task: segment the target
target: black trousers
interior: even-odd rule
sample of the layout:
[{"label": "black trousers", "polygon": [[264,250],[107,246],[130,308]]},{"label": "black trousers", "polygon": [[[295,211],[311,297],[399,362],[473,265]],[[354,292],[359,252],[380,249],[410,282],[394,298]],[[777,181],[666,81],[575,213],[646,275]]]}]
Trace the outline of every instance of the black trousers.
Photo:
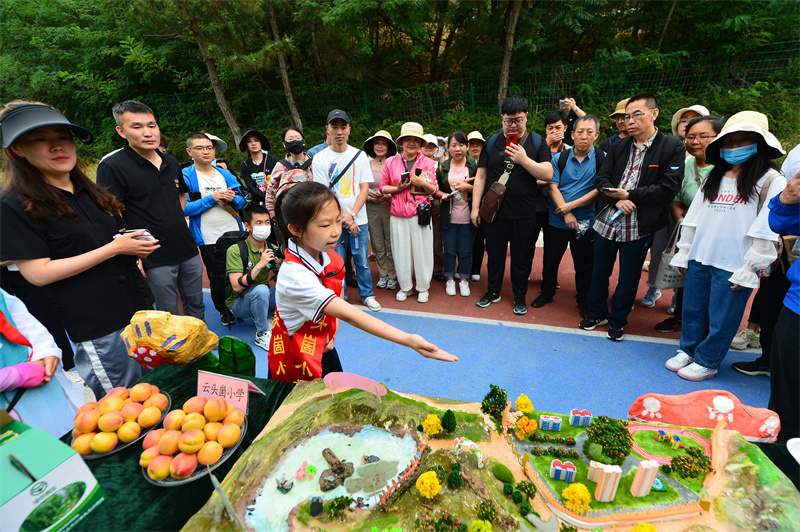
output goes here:
[{"label": "black trousers", "polygon": [[488,291],[497,293],[501,291],[505,270],[506,256],[510,243],[510,273],[515,302],[520,302],[524,304],[528,286],[528,279],[531,272],[535,246],[534,236],[538,225],[535,218],[517,219],[505,219],[499,218],[492,223],[483,223],[486,242],[488,281]]},{"label": "black trousers", "polygon": [[781,304],[782,309],[776,324],[772,341],[770,368],[770,382],[771,394],[768,407],[779,415],[781,422],[781,428],[778,438],[778,442],[784,443],[791,438],[800,437],[800,316]]},{"label": "black trousers", "polygon": [[581,238],[576,238],[576,231],[569,229],[564,229],[548,225],[544,243],[544,258],[543,279],[540,293],[544,296],[552,298],[556,292],[558,270],[565,251],[569,245],[575,271],[576,299],[579,305],[586,305],[588,293],[591,283],[594,258],[594,231],[590,227]]},{"label": "black trousers", "polygon": [[228,310],[225,301],[227,297],[227,280],[224,275],[220,276],[213,275],[215,246],[212,245],[199,246],[201,258],[205,266],[206,274],[209,277],[211,298],[215,308],[222,314]]},{"label": "black trousers", "polygon": [[474,275],[480,275],[485,249],[484,223],[478,225],[475,233],[475,237],[473,243],[473,251],[472,256],[473,258],[471,274]]},{"label": "black trousers", "polygon": [[770,364],[772,342],[776,324],[783,307],[782,303],[791,285],[785,274],[779,266],[773,270],[770,276],[761,278],[759,286],[752,303],[749,321],[760,325],[760,342],[762,350],[760,361],[767,365]]}]

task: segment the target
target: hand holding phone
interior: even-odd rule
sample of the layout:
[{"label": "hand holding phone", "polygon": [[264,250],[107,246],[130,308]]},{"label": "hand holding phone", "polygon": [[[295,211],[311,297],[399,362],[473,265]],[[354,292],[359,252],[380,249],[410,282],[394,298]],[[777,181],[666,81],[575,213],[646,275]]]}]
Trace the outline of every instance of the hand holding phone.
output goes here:
[{"label": "hand holding phone", "polygon": [[512,145],[518,145],[518,135],[515,133],[508,133],[506,136],[506,147],[508,147]]},{"label": "hand holding phone", "polygon": [[405,172],[401,174],[400,185],[405,185],[410,183],[410,174],[409,172]]}]

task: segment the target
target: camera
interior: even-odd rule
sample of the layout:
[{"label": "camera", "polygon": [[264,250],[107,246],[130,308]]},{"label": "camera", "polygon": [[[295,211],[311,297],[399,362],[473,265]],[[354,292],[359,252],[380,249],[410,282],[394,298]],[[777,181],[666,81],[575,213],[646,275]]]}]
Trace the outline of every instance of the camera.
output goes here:
[{"label": "camera", "polygon": [[426,203],[422,203],[417,206],[418,225],[425,226],[430,225],[432,216],[431,211],[431,205]]},{"label": "camera", "polygon": [[566,99],[561,99],[563,100],[559,100],[559,106],[563,106],[566,105],[567,101]]}]

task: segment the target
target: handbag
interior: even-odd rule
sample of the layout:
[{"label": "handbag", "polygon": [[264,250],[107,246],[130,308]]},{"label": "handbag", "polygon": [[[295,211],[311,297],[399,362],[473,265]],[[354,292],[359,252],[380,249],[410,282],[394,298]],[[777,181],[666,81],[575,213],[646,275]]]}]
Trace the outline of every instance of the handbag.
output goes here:
[{"label": "handbag", "polygon": [[497,182],[493,183],[485,194],[479,210],[479,215],[486,223],[490,223],[494,222],[502,205],[503,200],[507,190],[506,185],[514,165],[513,163],[509,162],[506,167],[506,169]]},{"label": "handbag", "polygon": [[654,284],[657,289],[671,289],[684,287],[685,282],[685,275],[678,274],[674,267],[669,264],[678,251],[677,244],[677,239],[682,222],[681,219],[676,225],[672,232],[665,249],[662,253],[662,258],[659,264],[656,278]]}]

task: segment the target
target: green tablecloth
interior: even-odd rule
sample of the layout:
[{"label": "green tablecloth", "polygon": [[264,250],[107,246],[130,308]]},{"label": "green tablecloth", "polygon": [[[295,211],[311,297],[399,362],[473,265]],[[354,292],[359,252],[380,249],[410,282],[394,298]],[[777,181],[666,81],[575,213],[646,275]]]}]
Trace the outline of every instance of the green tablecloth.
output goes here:
[{"label": "green tablecloth", "polygon": [[[141,444],[137,443],[129,448],[108,457],[86,462],[108,497],[100,506],[77,526],[76,530],[115,530],[148,531],[179,530],[205,503],[213,491],[210,479],[206,476],[186,485],[168,488],[157,487],[147,482],[143,476],[138,461],[142,451]],[[244,377],[252,381],[266,396],[250,393],[249,403],[248,428],[242,443],[228,460],[213,472],[220,481],[262,430],[293,387],[291,383]],[[197,372],[192,369],[163,365],[144,376],[142,381],[151,383],[168,392],[172,399],[172,408],[178,408],[188,399],[196,394]]]}]

